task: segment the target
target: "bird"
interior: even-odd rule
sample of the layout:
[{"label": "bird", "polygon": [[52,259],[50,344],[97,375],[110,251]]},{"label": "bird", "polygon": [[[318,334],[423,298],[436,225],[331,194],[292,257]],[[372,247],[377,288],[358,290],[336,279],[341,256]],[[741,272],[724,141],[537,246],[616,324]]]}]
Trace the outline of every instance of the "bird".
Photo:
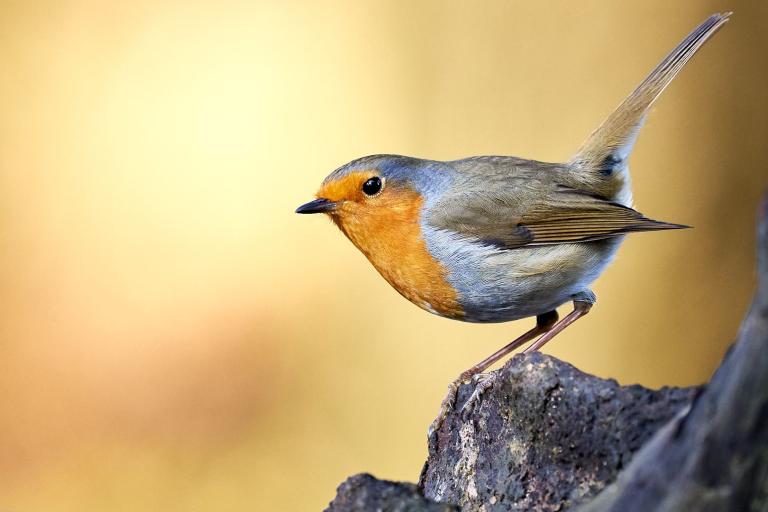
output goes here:
[{"label": "bird", "polygon": [[[526,343],[532,342],[523,352],[538,351],[557,334],[588,313],[597,300],[590,287],[611,262],[627,233],[679,229],[689,226],[650,219],[634,209],[628,160],[649,108],[700,48],[728,21],[731,12],[710,15],[674,48],[584,142],[569,162],[551,163],[508,156],[477,156],[447,162],[397,155],[375,155],[358,158],[338,168],[324,179],[314,199],[295,210],[301,214],[325,213],[397,292],[422,309],[447,318],[478,323],[503,322],[535,317],[535,326],[461,374],[450,386],[438,417],[429,429],[431,438],[453,406],[459,386],[468,379],[481,376],[486,369]],[[464,407],[470,409],[490,383],[481,379]],[[560,320],[556,308],[571,302],[574,309]]]}]

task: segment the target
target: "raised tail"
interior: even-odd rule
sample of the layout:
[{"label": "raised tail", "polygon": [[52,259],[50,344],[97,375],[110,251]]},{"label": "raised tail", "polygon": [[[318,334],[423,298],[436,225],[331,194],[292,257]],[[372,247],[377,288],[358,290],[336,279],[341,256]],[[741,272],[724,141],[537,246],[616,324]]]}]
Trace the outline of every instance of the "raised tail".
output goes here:
[{"label": "raised tail", "polygon": [[712,35],[716,33],[728,20],[731,12],[711,15],[684,39],[649,75],[590,136],[572,160],[572,163],[582,168],[598,170],[606,174],[623,167],[635,141],[648,109],[679,72]]}]

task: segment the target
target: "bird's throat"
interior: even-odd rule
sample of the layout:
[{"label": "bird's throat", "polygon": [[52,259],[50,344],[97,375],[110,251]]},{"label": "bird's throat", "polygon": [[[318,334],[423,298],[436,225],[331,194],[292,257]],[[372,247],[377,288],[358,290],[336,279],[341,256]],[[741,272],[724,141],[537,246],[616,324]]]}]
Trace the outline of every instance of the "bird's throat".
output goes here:
[{"label": "bird's throat", "polygon": [[400,192],[386,204],[379,204],[370,208],[360,207],[333,217],[334,221],[355,246],[365,255],[381,275],[403,296],[420,307],[435,314],[452,318],[461,318],[464,313],[458,301],[457,292],[446,280],[447,271],[429,252],[422,236],[419,220],[423,200],[417,192],[411,190]]}]

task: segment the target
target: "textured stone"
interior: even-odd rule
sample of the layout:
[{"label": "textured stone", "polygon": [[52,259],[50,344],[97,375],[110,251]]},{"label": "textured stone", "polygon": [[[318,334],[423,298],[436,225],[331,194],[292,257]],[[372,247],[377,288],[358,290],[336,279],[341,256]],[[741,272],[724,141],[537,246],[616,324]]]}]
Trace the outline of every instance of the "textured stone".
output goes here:
[{"label": "textured stone", "polygon": [[654,391],[637,385],[622,387],[612,380],[605,380],[586,374],[555,358],[537,352],[527,355],[517,355],[498,371],[492,373],[492,383],[469,415],[463,414],[462,407],[474,389],[475,383],[462,385],[454,409],[433,439],[420,484],[425,496],[436,501],[460,504],[463,510],[510,511],[542,510],[547,511],[564,510],[593,496],[614,480],[621,469],[626,466],[634,453],[660,428],[691,401],[695,389],[665,388]]},{"label": "textured stone", "polygon": [[458,507],[436,503],[423,497],[419,492],[416,485],[412,484],[378,480],[368,474],[359,474],[349,478],[339,486],[336,496],[325,512],[372,512],[376,511],[389,512],[450,512],[459,511]]}]

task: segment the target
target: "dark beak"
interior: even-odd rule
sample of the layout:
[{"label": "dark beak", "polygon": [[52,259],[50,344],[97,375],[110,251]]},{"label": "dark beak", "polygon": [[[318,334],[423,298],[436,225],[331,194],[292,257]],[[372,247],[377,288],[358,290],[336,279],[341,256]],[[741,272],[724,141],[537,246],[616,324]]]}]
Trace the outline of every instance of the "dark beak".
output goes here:
[{"label": "dark beak", "polygon": [[296,213],[302,214],[325,213],[333,211],[336,207],[337,203],[326,199],[320,198],[307,203],[301,206],[296,209]]}]

